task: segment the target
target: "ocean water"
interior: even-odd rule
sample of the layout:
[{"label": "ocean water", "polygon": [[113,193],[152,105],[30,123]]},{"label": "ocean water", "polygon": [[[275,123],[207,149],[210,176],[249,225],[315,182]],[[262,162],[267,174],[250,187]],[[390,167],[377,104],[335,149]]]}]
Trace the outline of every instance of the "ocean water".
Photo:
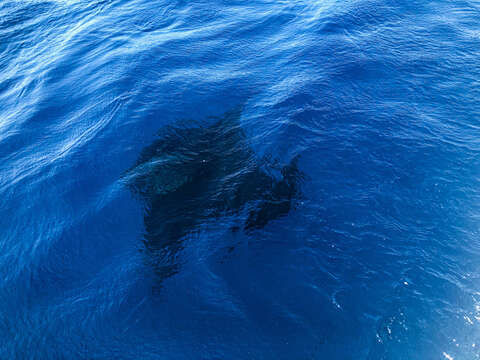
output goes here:
[{"label": "ocean water", "polygon": [[8,359],[428,359],[480,359],[480,3],[475,0],[222,1],[108,0],[1,0],[0,9],[0,359]]}]

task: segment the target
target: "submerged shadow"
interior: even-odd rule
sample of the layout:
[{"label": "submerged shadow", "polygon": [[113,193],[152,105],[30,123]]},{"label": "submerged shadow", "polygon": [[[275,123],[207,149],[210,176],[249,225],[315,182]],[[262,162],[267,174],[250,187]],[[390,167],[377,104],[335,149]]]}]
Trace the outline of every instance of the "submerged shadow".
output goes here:
[{"label": "submerged shadow", "polygon": [[290,211],[296,198],[300,195],[300,182],[304,178],[298,167],[298,157],[283,165],[265,158],[260,161],[254,154],[240,125],[240,109],[226,113],[223,117],[210,119],[210,125],[204,126],[190,122],[186,126],[176,127],[168,127],[161,132],[157,140],[143,150],[134,166],[125,175],[129,188],[143,200],[145,206],[144,221],[145,231],[144,238],[145,250],[161,281],[176,273],[179,268],[178,258],[186,236],[208,221],[222,216],[244,214],[241,226],[236,226],[231,229],[249,232],[262,228],[269,222],[285,215]]}]

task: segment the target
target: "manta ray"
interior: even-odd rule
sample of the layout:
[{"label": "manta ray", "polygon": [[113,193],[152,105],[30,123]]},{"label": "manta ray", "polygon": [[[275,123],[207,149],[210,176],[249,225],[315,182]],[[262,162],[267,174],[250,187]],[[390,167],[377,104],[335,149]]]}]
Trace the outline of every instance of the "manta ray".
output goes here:
[{"label": "manta ray", "polygon": [[194,124],[190,122],[183,126],[165,127],[152,144],[143,149],[136,163],[126,174],[127,183],[134,194],[138,195],[145,204],[144,220],[145,232],[144,237],[145,249],[153,256],[157,273],[164,279],[178,272],[177,256],[182,249],[185,236],[193,232],[203,223],[226,215],[245,214],[243,223],[232,228],[235,232],[242,228],[246,233],[262,228],[268,223],[285,215],[291,210],[293,202],[300,194],[300,182],[302,175],[298,168],[298,157],[293,158],[288,164],[282,165],[267,158],[260,159],[256,157],[240,124],[240,111],[235,109],[218,118],[210,118],[209,125]]}]

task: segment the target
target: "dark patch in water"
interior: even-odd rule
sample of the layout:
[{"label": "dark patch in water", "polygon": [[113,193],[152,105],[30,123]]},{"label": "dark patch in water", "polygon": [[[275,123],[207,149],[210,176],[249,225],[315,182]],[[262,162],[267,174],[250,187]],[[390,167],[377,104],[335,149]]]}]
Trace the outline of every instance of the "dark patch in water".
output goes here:
[{"label": "dark patch in water", "polygon": [[[127,174],[128,183],[132,191],[140,196],[146,207],[144,219],[145,231],[144,241],[146,249],[161,280],[178,272],[178,256],[183,247],[185,236],[193,232],[202,224],[225,215],[238,215],[245,210],[247,218],[242,228],[247,232],[262,228],[270,222],[287,214],[292,207],[292,203],[300,194],[299,184],[303,177],[297,166],[298,156],[285,166],[266,159],[260,161],[256,158],[240,125],[240,111],[230,111],[220,118],[214,118],[212,125],[175,128],[170,126],[160,134],[159,139],[143,150],[136,164]],[[231,231],[239,231],[242,227],[235,225]]]}]

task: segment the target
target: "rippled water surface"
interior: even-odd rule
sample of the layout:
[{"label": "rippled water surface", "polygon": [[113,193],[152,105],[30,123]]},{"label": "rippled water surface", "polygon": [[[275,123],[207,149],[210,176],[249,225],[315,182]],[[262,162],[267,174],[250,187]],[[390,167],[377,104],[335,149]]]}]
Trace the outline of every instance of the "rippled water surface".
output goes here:
[{"label": "rippled water surface", "polygon": [[479,359],[480,352],[480,3],[475,0],[226,1],[92,0],[2,0],[0,10],[0,359]]}]

